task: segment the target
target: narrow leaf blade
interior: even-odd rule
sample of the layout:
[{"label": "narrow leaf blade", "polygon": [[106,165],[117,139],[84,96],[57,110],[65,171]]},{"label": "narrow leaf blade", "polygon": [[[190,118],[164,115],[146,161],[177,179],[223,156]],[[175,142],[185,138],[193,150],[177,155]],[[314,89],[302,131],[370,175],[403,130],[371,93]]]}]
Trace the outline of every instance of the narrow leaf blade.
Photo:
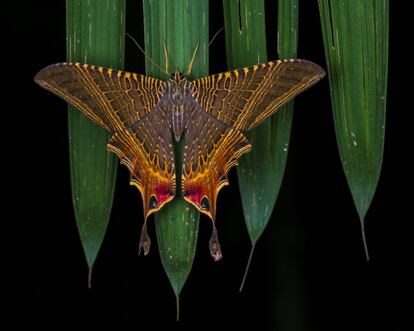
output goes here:
[{"label": "narrow leaf blade", "polygon": [[[182,73],[187,69],[195,49],[196,44],[200,41],[200,47],[192,70],[191,79],[208,75],[208,0],[194,1],[187,0],[171,1],[164,0],[155,2],[144,0],[144,24],[146,52],[154,61],[162,66],[166,64],[162,41],[165,40],[168,51],[168,63],[170,72],[178,67]],[[180,188],[182,149],[182,144],[178,143],[176,147],[176,159],[177,195],[175,199],[155,215],[156,230],[162,263],[170,281],[177,298],[177,319],[178,317],[178,298],[191,269],[196,247],[199,221],[199,212],[192,206],[184,201],[180,194]],[[164,80],[168,77],[147,60],[147,74]]]},{"label": "narrow leaf blade", "polygon": [[328,66],[332,106],[338,147],[343,167],[360,220],[366,256],[369,259],[364,230],[364,219],[374,196],[381,171],[384,141],[388,60],[388,0],[350,1],[339,1],[319,0],[319,5],[325,50]]},{"label": "narrow leaf blade", "polygon": [[[113,199],[116,176],[117,164],[117,159],[106,151],[107,133],[92,123],[79,112],[69,107],[68,117],[72,192],[73,202],[77,224],[89,269],[89,286],[92,269],[103,240],[109,219]],[[85,63],[122,68],[124,60],[125,0],[108,0],[103,7],[102,2],[97,0],[84,1],[78,0],[66,0],[67,40],[67,55],[68,61]]]},{"label": "narrow leaf blade", "polygon": [[[270,219],[282,182],[287,158],[293,111],[293,102],[282,108],[261,126],[248,135],[254,149],[241,159],[238,168],[238,178],[246,224],[252,244],[252,248],[245,274],[243,278],[241,290],[245,281],[256,242],[260,237]],[[264,2],[256,1],[240,1],[240,8],[231,1],[224,1],[224,9],[226,25],[226,36],[228,63],[233,68],[266,61],[266,46],[264,18]],[[278,16],[278,50],[280,58],[295,58],[297,46],[298,4],[297,0],[279,1]]]},{"label": "narrow leaf blade", "polygon": [[[258,128],[246,134],[253,147],[252,151],[241,158],[237,169],[238,179],[246,224],[253,246],[255,245],[270,217],[275,200],[273,189],[273,181],[265,176],[273,170],[269,156],[271,133],[271,121],[267,121]],[[224,0],[224,11],[227,52],[227,60],[229,69],[234,69],[267,61],[264,13],[264,1],[243,1],[237,2],[229,0]]]}]

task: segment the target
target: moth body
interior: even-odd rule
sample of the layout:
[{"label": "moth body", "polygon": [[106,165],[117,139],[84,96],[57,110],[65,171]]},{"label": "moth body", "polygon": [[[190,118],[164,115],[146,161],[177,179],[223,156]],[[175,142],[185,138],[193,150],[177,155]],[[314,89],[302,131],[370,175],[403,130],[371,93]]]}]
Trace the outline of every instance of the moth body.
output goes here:
[{"label": "moth body", "polygon": [[164,99],[159,102],[166,108],[168,112],[171,112],[171,125],[175,139],[178,143],[183,133],[189,118],[189,113],[191,110],[192,88],[191,83],[176,70],[173,78],[166,82],[165,83],[165,91],[167,92],[164,97]]},{"label": "moth body", "polygon": [[[181,161],[180,181],[181,197],[213,220],[213,230],[209,244],[212,257],[217,261],[222,257],[215,226],[216,204],[219,191],[228,184],[228,172],[243,154],[251,150],[251,145],[243,133],[258,126],[284,104],[322,78],[325,73],[319,66],[304,60],[278,60],[226,72],[190,81],[176,69],[173,76],[165,82],[151,77],[92,65],[76,63],[59,63],[46,67],[36,75],[35,81],[41,86],[57,95],[79,110],[92,121],[112,134],[107,146],[110,151],[115,153],[129,170],[131,175],[130,183],[140,191],[143,202],[144,218],[159,210],[176,196],[176,168],[173,140],[183,140],[184,151]],[[144,253],[148,253],[150,242],[144,222],[140,243]]]}]

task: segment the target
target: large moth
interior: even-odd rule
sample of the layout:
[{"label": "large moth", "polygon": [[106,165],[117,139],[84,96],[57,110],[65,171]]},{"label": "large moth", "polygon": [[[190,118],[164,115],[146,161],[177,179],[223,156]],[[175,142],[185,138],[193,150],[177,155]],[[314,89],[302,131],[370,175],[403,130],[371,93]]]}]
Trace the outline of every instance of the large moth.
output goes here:
[{"label": "large moth", "polygon": [[76,63],[59,63],[46,67],[36,75],[35,80],[39,85],[60,97],[79,110],[92,121],[112,134],[107,146],[108,150],[115,153],[130,172],[130,184],[137,187],[142,196],[145,219],[141,235],[140,246],[147,255],[150,241],[146,229],[146,221],[149,215],[159,210],[176,196],[176,175],[174,155],[174,142],[183,139],[181,190],[183,198],[212,219],[213,229],[209,245],[212,257],[218,261],[222,257],[215,224],[217,194],[228,182],[227,174],[231,167],[236,165],[241,155],[250,151],[252,147],[243,133],[258,126],[284,104],[325,76],[324,70],[312,62],[297,59],[274,61],[234,70],[190,81],[177,70],[166,82],[143,75],[92,65]]}]

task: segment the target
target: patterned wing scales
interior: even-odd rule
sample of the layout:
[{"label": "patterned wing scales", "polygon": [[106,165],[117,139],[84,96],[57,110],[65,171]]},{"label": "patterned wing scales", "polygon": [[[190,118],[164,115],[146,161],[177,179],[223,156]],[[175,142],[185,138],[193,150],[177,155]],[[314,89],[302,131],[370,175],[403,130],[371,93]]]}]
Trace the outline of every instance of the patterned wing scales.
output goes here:
[{"label": "patterned wing scales", "polygon": [[214,224],[215,218],[217,197],[220,190],[223,186],[228,185],[227,174],[231,167],[237,165],[238,158],[243,154],[251,150],[251,145],[245,137],[239,130],[229,127],[202,110],[200,106],[195,101],[195,109],[190,114],[187,124],[184,141],[184,149],[182,175],[182,191],[184,199],[195,206],[199,211],[209,216],[213,222],[213,233],[210,243],[210,250],[211,254],[215,260],[219,260],[221,257],[220,247],[218,243],[217,234]]},{"label": "patterned wing scales", "polygon": [[39,85],[57,95],[79,110],[90,119],[103,128],[111,132],[117,132],[129,127],[152,110],[161,98],[163,82],[154,78],[118,70],[91,65],[75,63],[58,63],[45,68],[36,75],[35,80]]},{"label": "patterned wing scales", "polygon": [[122,163],[127,166],[131,174],[131,185],[136,186],[141,193],[142,197],[145,219],[151,214],[161,209],[164,204],[171,200],[175,196],[176,180],[174,162],[174,151],[172,143],[172,136],[165,113],[155,110],[137,122],[130,128],[115,133],[112,137],[108,144],[108,149],[118,155]]},{"label": "patterned wing scales", "polygon": [[[107,145],[108,149],[118,155],[124,165],[129,169],[131,176],[131,184],[137,187],[142,194],[145,220],[152,213],[157,211],[175,196],[175,184],[174,153],[172,145],[172,138],[165,111],[158,106],[163,92],[164,83],[156,79],[132,73],[91,65],[75,63],[59,63],[45,68],[36,75],[35,80],[41,86],[57,95],[79,110],[91,120],[101,127],[114,134]],[[146,255],[149,251],[150,241],[147,234],[145,221],[141,234],[140,246]]]},{"label": "patterned wing scales", "polygon": [[205,111],[227,125],[240,130],[249,130],[257,126],[284,104],[321,79],[325,74],[324,70],[314,63],[303,60],[283,60],[265,63],[214,75],[193,81],[194,89],[193,95]]}]

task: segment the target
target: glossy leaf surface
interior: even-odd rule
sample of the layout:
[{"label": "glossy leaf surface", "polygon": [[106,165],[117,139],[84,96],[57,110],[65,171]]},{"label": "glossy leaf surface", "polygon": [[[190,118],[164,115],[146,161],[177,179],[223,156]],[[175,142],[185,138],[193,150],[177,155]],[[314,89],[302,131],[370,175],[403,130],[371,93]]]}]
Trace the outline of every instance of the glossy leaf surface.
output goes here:
[{"label": "glossy leaf surface", "polygon": [[[255,245],[270,219],[282,182],[288,151],[293,108],[293,104],[288,104],[282,108],[267,121],[248,135],[253,147],[252,151],[241,159],[238,168],[238,178],[245,219],[252,245],[248,266],[253,254]],[[265,60],[267,56],[266,51],[265,10],[263,1],[239,1],[240,6],[234,1],[224,1],[224,7],[228,64],[231,68],[257,63]],[[280,58],[296,58],[297,40],[297,6],[296,2],[279,1],[278,29],[279,39],[278,50]]]},{"label": "glossy leaf surface", "polygon": [[[89,286],[93,266],[102,243],[109,220],[113,198],[116,176],[117,158],[106,150],[106,145],[109,138],[106,132],[87,119],[79,112],[69,107],[68,115],[69,131],[69,142],[73,204],[77,224],[89,269]],[[66,0],[67,54],[68,61],[87,63],[92,63],[104,66],[111,66],[122,69],[124,61],[125,7],[125,0],[107,0],[104,6],[100,0],[83,1],[79,0]]]},{"label": "glossy leaf surface", "polygon": [[328,67],[332,106],[338,146],[342,164],[360,220],[366,255],[369,260],[367,244],[365,239],[364,220],[376,190],[381,170],[383,156],[388,67],[388,0],[370,0],[366,1],[350,0],[318,0],[319,4],[325,51]]},{"label": "glossy leaf surface", "polygon": [[[195,78],[208,75],[208,4],[207,0],[197,1],[183,0],[169,1],[165,0],[159,1],[153,1],[143,0],[144,16],[145,49],[148,55],[163,68],[166,63],[163,45],[164,39],[168,50],[168,72],[172,72],[178,67],[182,73],[187,70],[198,41],[200,45],[190,78]],[[199,213],[194,207],[184,201],[178,190],[176,198],[155,215],[155,220],[160,253],[163,265],[177,297],[177,319],[178,317],[178,298],[192,267],[197,241]],[[152,62],[147,59],[146,64],[146,74],[166,81],[168,77],[155,66]],[[182,144],[176,144],[176,159],[177,179],[182,178],[181,174]],[[181,183],[177,180],[177,187],[181,188]]]}]

